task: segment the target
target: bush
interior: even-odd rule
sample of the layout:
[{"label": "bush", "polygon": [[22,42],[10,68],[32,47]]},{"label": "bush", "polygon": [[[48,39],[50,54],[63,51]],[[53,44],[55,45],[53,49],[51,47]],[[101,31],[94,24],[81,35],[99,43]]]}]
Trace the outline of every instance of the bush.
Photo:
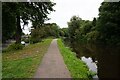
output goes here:
[{"label": "bush", "polygon": [[24,39],[25,43],[29,43],[29,39],[25,39],[25,41]]},{"label": "bush", "polygon": [[34,29],[31,34],[30,43],[35,43],[40,42],[42,38],[44,33],[41,32],[43,31],[40,31],[39,27],[38,29]]},{"label": "bush", "polygon": [[26,42],[24,43],[29,43],[30,38],[25,39],[27,38],[22,38],[21,42],[22,41]]},{"label": "bush", "polygon": [[19,43],[19,44],[12,43],[14,44],[9,45],[3,52],[13,51],[18,50],[22,50],[23,48],[25,46]]},{"label": "bush", "polygon": [[30,43],[35,44],[33,43],[37,43],[41,41],[43,41],[39,38],[31,38],[30,41]]}]

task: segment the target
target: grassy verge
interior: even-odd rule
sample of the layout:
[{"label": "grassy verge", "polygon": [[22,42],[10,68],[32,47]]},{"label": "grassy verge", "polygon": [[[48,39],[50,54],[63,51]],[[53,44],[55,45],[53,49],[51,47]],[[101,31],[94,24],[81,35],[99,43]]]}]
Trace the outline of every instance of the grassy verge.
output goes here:
[{"label": "grassy verge", "polygon": [[66,48],[63,43],[61,39],[58,39],[58,45],[61,53],[63,57],[64,61],[67,66],[67,68],[68,68],[70,72],[72,77],[75,78],[85,78],[85,80],[88,79],[86,80],[92,79],[92,71],[91,73],[85,63],[76,57],[74,52],[71,51],[70,48]]},{"label": "grassy verge", "polygon": [[53,39],[45,39],[45,40],[39,43],[29,45],[29,46],[24,47],[24,49],[23,50],[15,51],[14,51],[3,53],[2,58],[3,58],[2,63],[2,69],[3,67],[2,76],[4,78],[32,78],[34,75],[41,61],[44,54],[44,52],[45,54],[47,50],[52,40]]}]

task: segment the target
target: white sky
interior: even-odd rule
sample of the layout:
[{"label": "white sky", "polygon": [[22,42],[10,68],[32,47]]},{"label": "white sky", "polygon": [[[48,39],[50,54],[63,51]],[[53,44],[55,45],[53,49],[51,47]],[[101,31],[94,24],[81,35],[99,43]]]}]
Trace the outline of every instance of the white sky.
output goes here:
[{"label": "white sky", "polygon": [[[57,26],[58,24],[61,28],[65,27],[69,27],[67,25],[67,22],[69,22],[71,17],[75,15],[76,15],[83,19],[84,20],[93,20],[94,17],[98,17],[98,13],[99,13],[98,9],[100,6],[100,4],[105,0],[50,0],[56,3],[56,6],[55,4],[54,9],[57,11],[53,12],[50,12],[52,13],[47,16],[52,19],[48,20],[50,21],[46,21],[46,23],[57,23]],[[29,23],[27,28],[26,26],[25,29],[23,32],[26,34],[30,34],[29,30],[32,25],[33,24]]]},{"label": "white sky", "polygon": [[78,16],[84,20],[93,20],[94,17],[98,17],[98,9],[100,6],[100,4],[104,1],[102,0],[51,0],[56,3],[55,8],[53,8],[57,11],[51,13],[48,17],[49,17],[52,19],[46,22],[50,22],[57,23],[61,28],[66,27],[67,27],[67,23],[73,15],[77,15]]},{"label": "white sky", "polygon": [[[30,34],[32,32],[30,32],[32,25],[33,24],[29,21],[28,20],[28,25],[26,25],[24,26],[24,30],[21,30],[26,34]],[[23,28],[23,23],[21,23],[21,28]]]}]

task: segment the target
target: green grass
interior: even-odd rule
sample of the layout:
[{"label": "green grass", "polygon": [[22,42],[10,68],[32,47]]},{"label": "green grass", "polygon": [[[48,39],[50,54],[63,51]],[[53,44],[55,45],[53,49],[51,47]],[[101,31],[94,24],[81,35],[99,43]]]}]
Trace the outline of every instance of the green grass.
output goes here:
[{"label": "green grass", "polygon": [[39,43],[29,45],[23,48],[23,50],[14,51],[3,53],[2,58],[3,58],[2,63],[2,77],[5,78],[32,78],[34,75],[39,66],[43,56],[46,52],[52,40],[53,39],[45,39],[45,40]]},{"label": "green grass", "polygon": [[67,67],[69,70],[71,74],[72,78],[84,78],[86,80],[87,79],[88,80],[92,78],[93,73],[89,71],[89,70],[85,63],[76,57],[74,52],[71,51],[70,48],[66,47],[65,46],[60,38],[59,40],[58,38],[58,45],[61,53],[63,57],[64,61],[67,66]]}]

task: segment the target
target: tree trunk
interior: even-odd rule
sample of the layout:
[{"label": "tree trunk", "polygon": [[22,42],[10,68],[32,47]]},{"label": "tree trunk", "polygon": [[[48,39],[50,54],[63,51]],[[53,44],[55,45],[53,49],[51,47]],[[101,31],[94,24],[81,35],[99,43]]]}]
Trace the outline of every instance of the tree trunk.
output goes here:
[{"label": "tree trunk", "polygon": [[17,15],[17,22],[16,31],[16,35],[15,40],[16,38],[16,43],[21,43],[21,37],[22,31],[20,23],[20,15]]}]

